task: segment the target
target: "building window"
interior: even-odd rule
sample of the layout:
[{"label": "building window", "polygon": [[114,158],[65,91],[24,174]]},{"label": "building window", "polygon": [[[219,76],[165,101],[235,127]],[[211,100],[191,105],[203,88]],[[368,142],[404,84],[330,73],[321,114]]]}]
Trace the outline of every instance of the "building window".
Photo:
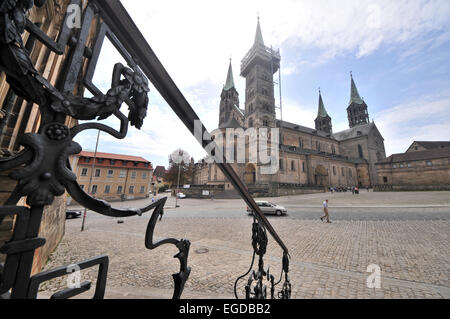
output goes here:
[{"label": "building window", "polygon": [[358,145],[358,149],[359,155],[360,158],[364,158],[363,150],[361,145]]},{"label": "building window", "polygon": [[80,187],[83,191],[84,189],[84,185],[80,185]]},{"label": "building window", "polygon": [[99,164],[103,164],[104,160],[105,159],[99,159],[97,160]]},{"label": "building window", "polygon": [[428,166],[433,166],[433,165],[432,161],[427,161],[426,164]]},{"label": "building window", "polygon": [[305,172],[305,162],[302,162],[302,171]]},{"label": "building window", "polygon": [[136,179],[137,173],[136,171],[132,171],[131,177],[132,179]]},{"label": "building window", "polygon": [[97,185],[93,185],[91,190],[92,194],[96,194],[98,189],[98,186]]},{"label": "building window", "polygon": [[112,178],[114,174],[114,170],[108,170],[108,178]]},{"label": "building window", "polygon": [[352,177],[352,171],[350,167],[349,170],[349,177]]},{"label": "building window", "polygon": [[291,162],[291,171],[295,171],[295,162],[293,159]]},{"label": "building window", "polygon": [[345,176],[345,170],[343,166],[341,169],[342,176]]},{"label": "building window", "polygon": [[280,158],[279,163],[280,170],[284,170],[284,164],[283,166],[284,163],[282,159],[281,160]]},{"label": "building window", "polygon": [[147,174],[148,173],[144,172],[142,173],[142,177],[144,180],[147,179]]},{"label": "building window", "polygon": [[85,158],[85,162],[88,163],[90,162],[91,158]]},{"label": "building window", "polygon": [[401,163],[400,166],[400,168],[404,168],[405,167],[403,163]]},{"label": "building window", "polygon": [[134,193],[134,186],[130,186],[129,189],[129,193],[132,194]]},{"label": "building window", "polygon": [[396,166],[398,165],[394,164],[392,166],[394,169],[398,167]]},{"label": "building window", "polygon": [[111,165],[115,165],[116,164],[116,160],[111,159],[110,162]]},{"label": "building window", "polygon": [[140,191],[141,194],[145,193],[145,186],[141,186]]},{"label": "building window", "polygon": [[126,171],[125,170],[121,170],[119,174],[119,178],[125,178],[126,176]]},{"label": "building window", "polygon": [[388,183],[388,179],[385,175],[385,177],[383,177],[383,181],[385,184]]},{"label": "building window", "polygon": [[105,192],[105,194],[109,194],[111,189],[110,185],[106,185],[105,188],[104,194]]},{"label": "building window", "polygon": [[88,170],[87,168],[83,168],[81,174],[81,176],[87,176]]},{"label": "building window", "polygon": [[336,173],[336,168],[337,167],[333,166],[333,175],[336,176],[337,172]]},{"label": "building window", "polygon": [[253,127],[253,118],[250,118],[249,121],[249,127]]},{"label": "building window", "polygon": [[123,166],[127,166],[128,162],[129,161],[122,161],[122,164]]},{"label": "building window", "polygon": [[101,169],[96,169],[95,173],[95,177],[100,177],[101,175]]},{"label": "building window", "polygon": [[299,148],[302,149],[303,149],[303,142],[302,138],[299,138]]},{"label": "building window", "polygon": [[263,120],[263,126],[267,127],[268,125],[269,127],[269,124],[268,120]]},{"label": "building window", "polygon": [[335,145],[333,145],[331,146],[332,150],[332,154],[336,154],[336,152]]},{"label": "building window", "polygon": [[118,194],[122,194],[123,188],[123,186],[118,186],[117,191]]},{"label": "building window", "polygon": [[411,168],[412,166],[411,162],[410,164],[409,162],[407,165],[408,168]]}]

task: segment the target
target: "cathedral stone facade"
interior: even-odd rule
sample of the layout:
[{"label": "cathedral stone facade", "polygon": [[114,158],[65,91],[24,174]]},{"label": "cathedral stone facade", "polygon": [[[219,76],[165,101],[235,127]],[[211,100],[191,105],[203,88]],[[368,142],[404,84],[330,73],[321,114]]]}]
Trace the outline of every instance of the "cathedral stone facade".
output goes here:
[{"label": "cathedral stone facade", "polygon": [[[350,99],[347,109],[349,129],[341,132],[333,132],[332,119],[326,110],[321,91],[319,94],[318,113],[314,129],[277,119],[276,114],[273,77],[280,67],[281,56],[279,52],[267,47],[264,43],[259,19],[254,44],[242,61],[240,75],[245,78],[246,84],[244,109],[240,107],[239,95],[235,87],[231,62],[221,96],[219,122],[219,128],[214,132],[225,133],[229,128],[247,130],[251,128],[278,129],[279,145],[270,147],[279,147],[278,172],[271,174],[262,174],[263,164],[251,162],[248,155],[249,141],[248,135],[245,144],[246,163],[232,163],[233,167],[247,185],[250,191],[257,195],[277,196],[319,191],[329,187],[370,187],[379,184],[375,163],[386,158],[384,140],[374,122],[370,122],[367,103],[360,97],[352,74]],[[232,191],[232,187],[215,164],[204,160],[196,164],[193,179],[193,187],[217,189],[221,189],[221,195]],[[257,133],[257,139],[268,138]]]}]

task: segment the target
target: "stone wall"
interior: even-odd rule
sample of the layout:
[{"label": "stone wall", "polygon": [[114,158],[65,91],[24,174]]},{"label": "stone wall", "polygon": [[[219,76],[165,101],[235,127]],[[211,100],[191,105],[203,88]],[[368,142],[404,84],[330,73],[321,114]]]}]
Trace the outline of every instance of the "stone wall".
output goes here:
[{"label": "stone wall", "polygon": [[419,191],[450,191],[450,184],[446,185],[377,185],[374,187],[374,191],[379,192],[385,192],[389,191],[396,192]]},{"label": "stone wall", "polygon": [[[323,193],[327,190],[323,187],[311,186],[306,185],[283,183],[271,183],[267,184],[248,185],[248,190],[253,197],[273,197],[306,194]],[[210,185],[191,185],[190,188],[184,189],[180,189],[180,192],[184,193],[188,198],[192,198],[209,199],[213,198],[220,199],[237,199],[241,197],[237,191],[232,186],[229,188],[227,184],[214,185],[208,184]],[[208,195],[204,195],[202,191],[208,191]]]},{"label": "stone wall", "polygon": [[[17,183],[16,181],[12,180],[8,177],[9,171],[0,172],[0,202],[2,206],[9,197],[11,193],[15,187]],[[0,221],[0,247],[7,241],[11,238],[14,221],[13,217],[7,217],[2,220],[4,221]],[[4,262],[5,256],[0,254],[0,263]]]},{"label": "stone wall", "polygon": [[[63,237],[65,228],[66,195],[56,198],[53,205],[45,208],[42,221],[40,228],[39,237],[46,238],[46,244],[35,251],[33,267],[33,275],[39,272],[45,264],[49,255],[57,246]],[[6,172],[3,172],[0,176],[0,198],[2,206],[8,198],[16,183],[14,180],[9,179]],[[0,247],[11,238],[14,225],[14,219],[11,217],[7,217],[0,224]],[[6,255],[0,255],[0,262],[4,262]],[[20,206],[25,204],[23,199],[17,204]]]},{"label": "stone wall", "polygon": [[57,197],[52,205],[45,208],[40,228],[39,237],[46,238],[46,244],[35,251],[33,263],[33,274],[39,273],[47,261],[48,257],[56,248],[64,236],[65,230],[65,221],[66,199],[66,195]]},{"label": "stone wall", "polygon": [[[450,185],[450,158],[442,158],[426,161],[412,161],[400,163],[383,163],[377,164],[377,173],[381,182],[380,184],[385,184],[394,186],[410,188],[413,187],[434,187],[438,189]],[[431,166],[427,165],[427,162],[431,162]]]}]

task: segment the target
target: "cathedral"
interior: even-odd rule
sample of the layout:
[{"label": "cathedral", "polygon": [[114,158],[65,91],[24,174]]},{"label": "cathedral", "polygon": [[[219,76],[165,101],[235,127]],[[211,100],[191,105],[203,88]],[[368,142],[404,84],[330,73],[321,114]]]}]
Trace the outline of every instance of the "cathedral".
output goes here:
[{"label": "cathedral", "polygon": [[[370,187],[379,184],[375,163],[386,158],[384,139],[374,123],[370,121],[368,107],[365,101],[361,98],[352,75],[350,80],[350,99],[346,108],[349,122],[349,129],[339,132],[333,132],[332,118],[327,112],[320,90],[319,92],[318,113],[313,128],[277,119],[276,112],[273,75],[279,70],[281,58],[280,53],[268,47],[264,43],[259,18],[253,46],[241,62],[240,75],[245,78],[246,83],[244,107],[240,107],[240,98],[235,86],[231,61],[229,66],[225,84],[221,94],[219,122],[218,130],[223,132],[227,129],[269,128],[277,128],[279,133],[279,160],[277,173],[271,174],[261,174],[262,164],[248,161],[248,156],[245,163],[232,163],[233,167],[253,193],[259,195],[277,196],[304,193],[331,187]],[[192,184],[218,187],[226,191],[232,187],[215,164],[204,160],[195,166]]]}]

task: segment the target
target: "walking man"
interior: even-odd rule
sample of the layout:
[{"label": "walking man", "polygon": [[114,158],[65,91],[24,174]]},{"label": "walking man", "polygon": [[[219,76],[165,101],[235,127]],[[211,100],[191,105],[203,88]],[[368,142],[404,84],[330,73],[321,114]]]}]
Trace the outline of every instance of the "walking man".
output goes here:
[{"label": "walking man", "polygon": [[327,219],[327,223],[331,223],[329,219],[328,204],[328,199],[323,202],[323,206],[325,215],[320,218],[322,222],[323,221],[325,217]]}]

